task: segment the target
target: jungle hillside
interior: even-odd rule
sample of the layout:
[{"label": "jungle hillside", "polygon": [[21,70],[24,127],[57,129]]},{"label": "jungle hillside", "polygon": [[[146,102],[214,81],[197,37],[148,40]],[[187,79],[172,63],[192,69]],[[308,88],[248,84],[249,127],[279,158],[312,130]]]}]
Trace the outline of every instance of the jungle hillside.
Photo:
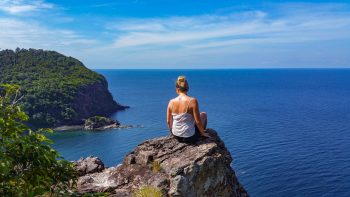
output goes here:
[{"label": "jungle hillside", "polygon": [[20,86],[23,96],[20,101],[21,106],[30,118],[29,125],[36,126],[50,126],[50,127],[63,125],[80,124],[85,119],[95,115],[107,116],[114,112],[126,108],[114,101],[112,96],[108,90],[108,85],[106,79],[101,75],[85,67],[82,62],[72,57],[68,57],[57,52],[38,49],[18,49],[14,50],[4,50],[0,51],[0,84],[16,84]]}]

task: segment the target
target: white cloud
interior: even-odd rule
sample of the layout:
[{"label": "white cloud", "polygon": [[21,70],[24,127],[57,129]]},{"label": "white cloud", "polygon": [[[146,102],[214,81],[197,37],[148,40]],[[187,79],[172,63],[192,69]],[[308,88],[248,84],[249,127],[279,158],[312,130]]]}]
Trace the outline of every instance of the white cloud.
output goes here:
[{"label": "white cloud", "polygon": [[4,18],[0,18],[0,25],[1,29],[0,34],[0,48],[11,48],[13,49],[17,47],[24,48],[40,48],[57,50],[62,51],[76,50],[89,46],[96,44],[96,41],[92,39],[88,39],[81,35],[75,32],[70,30],[60,29],[55,29],[44,27],[34,21],[23,21],[18,19]]},{"label": "white cloud", "polygon": [[7,13],[12,15],[16,15],[18,14],[32,12],[44,9],[50,9],[54,7],[54,5],[49,3],[47,3],[42,0],[1,0],[0,3],[0,10]]},{"label": "white cloud", "polygon": [[185,47],[193,48],[193,46],[210,47],[234,44],[242,44],[246,42],[269,43],[287,43],[338,39],[346,37],[350,39],[350,13],[339,15],[332,15],[332,13],[325,13],[323,9],[321,14],[318,12],[300,14],[296,17],[292,14],[276,18],[269,17],[269,13],[260,11],[250,12],[246,12],[224,16],[218,15],[210,15],[186,17],[179,17],[161,18],[145,20],[137,20],[130,19],[113,25],[108,28],[113,29],[118,33],[113,45],[115,48],[138,47],[142,46],[153,47],[158,47],[162,45]]},{"label": "white cloud", "polygon": [[[117,19],[103,18],[89,18],[88,22],[76,19],[73,15],[68,16],[61,12],[55,15],[51,13],[50,18],[42,19],[38,16],[20,17],[9,15],[0,19],[0,48],[40,48],[58,51],[78,58],[91,68],[148,67],[153,67],[157,68],[182,66],[200,67],[265,66],[289,66],[293,67],[329,65],[342,66],[347,65],[350,60],[348,53],[350,49],[350,9],[346,5],[320,4],[295,4],[287,5],[283,4],[269,10],[233,11],[228,14],[212,14],[192,16],[176,16],[152,18],[121,18]],[[17,14],[55,8],[43,1],[24,0],[20,1],[13,1],[5,0],[7,7],[20,6],[30,6],[11,12]],[[62,17],[67,17],[69,25],[62,23]],[[76,28],[78,26],[90,28],[84,30]],[[109,21],[102,24],[101,21]]]}]

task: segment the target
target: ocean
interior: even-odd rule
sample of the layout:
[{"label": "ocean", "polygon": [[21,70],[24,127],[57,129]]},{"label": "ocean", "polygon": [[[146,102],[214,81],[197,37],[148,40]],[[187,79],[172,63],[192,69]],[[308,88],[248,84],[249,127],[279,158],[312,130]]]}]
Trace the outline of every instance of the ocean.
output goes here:
[{"label": "ocean", "polygon": [[169,100],[176,96],[174,85],[178,75],[185,75],[188,79],[190,86],[189,95],[198,98],[201,111],[206,111],[208,115],[208,127],[216,130],[233,156],[233,167],[239,180],[252,197],[293,197],[297,196],[314,197],[350,197],[350,69],[232,69],[230,70],[95,70],[107,78],[109,85],[109,89],[119,103],[130,106],[127,110],[118,112],[111,116],[124,124],[134,125],[134,128],[94,132],[80,131],[57,132],[50,137],[55,142],[54,146],[67,160],[76,160],[82,157],[93,155],[101,158],[107,166],[114,166],[122,162],[124,156],[138,144],[150,138],[168,135],[166,123],[166,108]]}]

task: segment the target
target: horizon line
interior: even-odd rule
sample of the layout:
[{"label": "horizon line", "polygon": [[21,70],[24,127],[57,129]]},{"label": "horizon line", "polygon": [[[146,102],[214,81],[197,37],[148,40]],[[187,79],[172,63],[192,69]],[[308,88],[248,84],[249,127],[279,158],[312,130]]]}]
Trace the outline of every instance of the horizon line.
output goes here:
[{"label": "horizon line", "polygon": [[297,70],[306,69],[310,70],[314,70],[319,69],[317,70],[323,69],[327,70],[338,69],[350,69],[350,67],[260,67],[240,68],[92,68],[86,67],[93,70],[268,70],[292,70],[290,69]]}]

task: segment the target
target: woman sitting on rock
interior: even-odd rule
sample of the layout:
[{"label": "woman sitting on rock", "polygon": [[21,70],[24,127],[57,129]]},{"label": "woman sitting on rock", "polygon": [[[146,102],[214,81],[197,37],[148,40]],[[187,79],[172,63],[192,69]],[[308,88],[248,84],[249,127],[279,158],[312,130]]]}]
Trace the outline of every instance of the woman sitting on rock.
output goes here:
[{"label": "woman sitting on rock", "polygon": [[195,143],[201,136],[206,137],[210,137],[205,131],[207,123],[207,116],[205,112],[199,112],[199,108],[197,99],[191,97],[187,94],[189,87],[187,80],[184,76],[179,76],[176,83],[176,92],[179,96],[170,100],[168,105],[167,112],[167,123],[171,133],[177,138],[179,142],[191,143]]}]

